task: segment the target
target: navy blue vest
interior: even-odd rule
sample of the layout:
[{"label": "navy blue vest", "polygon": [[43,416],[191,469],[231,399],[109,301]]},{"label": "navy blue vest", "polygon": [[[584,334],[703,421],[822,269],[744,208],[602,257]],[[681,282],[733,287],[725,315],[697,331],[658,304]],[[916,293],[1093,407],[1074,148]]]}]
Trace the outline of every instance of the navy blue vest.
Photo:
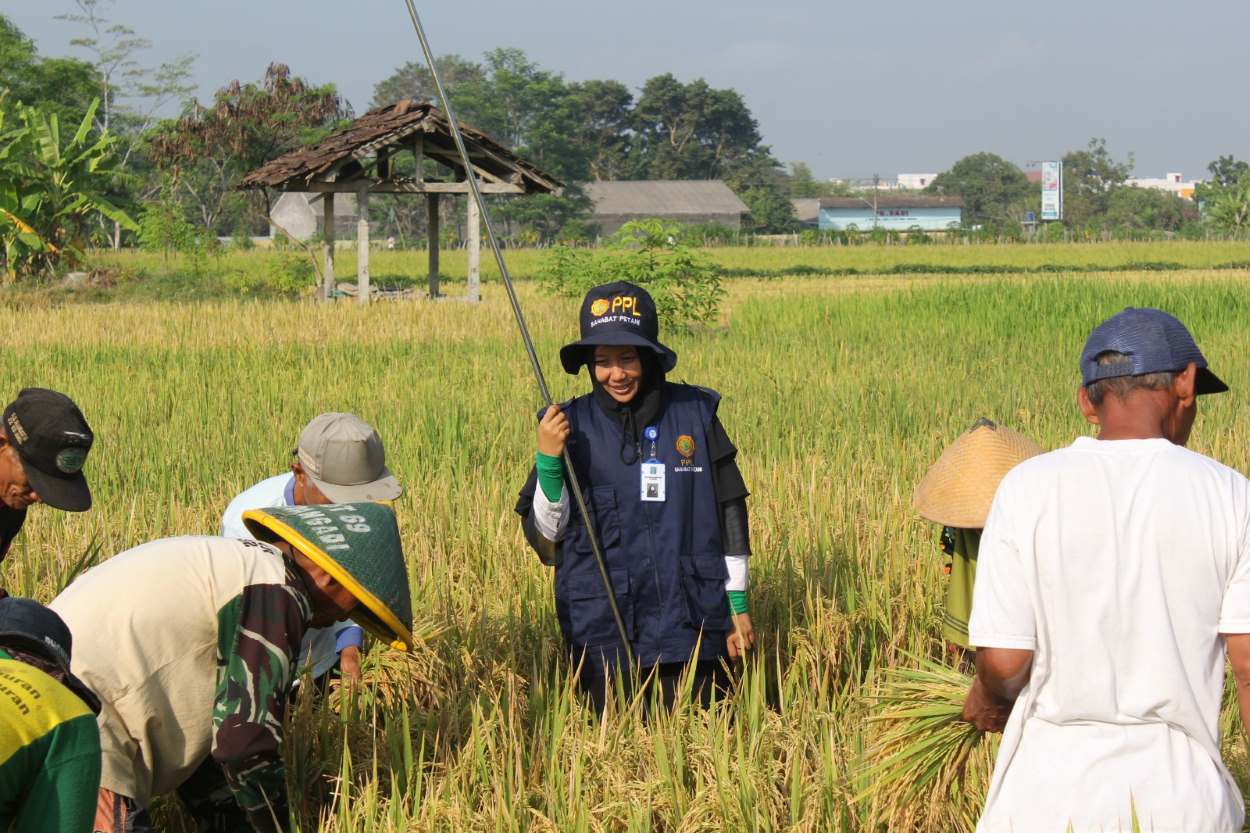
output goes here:
[{"label": "navy blue vest", "polygon": [[[568,447],[588,504],[613,583],[616,598],[637,662],[644,668],[659,662],[685,662],[694,658],[713,661],[725,654],[725,635],[731,627],[725,584],[727,578],[717,505],[707,450],[706,432],[716,412],[720,395],[706,389],[666,382],[662,410],[656,421],[655,457],[665,465],[666,501],[648,502],[641,499],[641,463],[651,458],[652,443],[643,436],[639,458],[629,465],[622,462],[622,429],[588,394],[564,407],[572,428]],[[581,515],[574,506],[562,545],[563,556],[555,576],[556,605],[561,628],[576,663],[585,655],[586,671],[593,673],[620,660],[620,641]],[[633,460],[635,451],[627,447],[623,456]]]}]

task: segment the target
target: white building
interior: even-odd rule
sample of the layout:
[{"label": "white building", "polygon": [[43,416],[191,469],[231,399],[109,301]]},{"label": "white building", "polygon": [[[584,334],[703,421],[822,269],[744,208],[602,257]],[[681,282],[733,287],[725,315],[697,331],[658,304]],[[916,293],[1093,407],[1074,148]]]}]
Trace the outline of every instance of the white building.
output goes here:
[{"label": "white building", "polygon": [[1169,172],[1162,178],[1145,177],[1141,178],[1131,178],[1126,181],[1127,186],[1167,191],[1185,199],[1192,199],[1196,185],[1203,180],[1185,180],[1180,172]]},{"label": "white building", "polygon": [[922,190],[929,186],[938,174],[934,173],[900,173],[897,177],[897,188],[911,190]]}]

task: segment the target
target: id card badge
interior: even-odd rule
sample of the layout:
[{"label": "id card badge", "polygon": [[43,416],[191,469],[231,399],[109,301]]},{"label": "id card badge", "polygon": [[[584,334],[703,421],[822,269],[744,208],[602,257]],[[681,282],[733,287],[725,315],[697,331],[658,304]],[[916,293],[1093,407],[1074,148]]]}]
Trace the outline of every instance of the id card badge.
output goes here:
[{"label": "id card badge", "polygon": [[666,501],[665,492],[665,464],[655,461],[650,461],[641,464],[641,492],[640,497],[643,502],[662,502]]}]

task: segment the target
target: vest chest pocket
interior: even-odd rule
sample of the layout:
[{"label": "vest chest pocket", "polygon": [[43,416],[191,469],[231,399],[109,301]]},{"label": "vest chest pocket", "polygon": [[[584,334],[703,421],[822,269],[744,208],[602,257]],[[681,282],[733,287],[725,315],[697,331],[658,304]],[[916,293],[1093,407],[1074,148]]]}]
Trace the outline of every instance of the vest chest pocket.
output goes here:
[{"label": "vest chest pocket", "polygon": [[689,615],[688,624],[697,630],[714,631],[728,631],[732,626],[725,587],[728,573],[724,558],[719,556],[685,556],[680,559],[682,587]]},{"label": "vest chest pocket", "polygon": [[[621,528],[615,486],[598,486],[584,491],[585,496],[599,543],[606,556],[608,550],[619,546],[621,539]],[[591,553],[591,546],[580,513],[574,504],[570,509],[570,529],[580,526],[574,547],[578,552]]]},{"label": "vest chest pocket", "polygon": [[[585,575],[569,580],[567,587],[571,642],[579,646],[619,644],[619,636],[601,577],[596,571],[593,575]],[[615,598],[627,633],[631,641],[635,638],[634,607],[628,571],[613,569],[610,573]]]}]

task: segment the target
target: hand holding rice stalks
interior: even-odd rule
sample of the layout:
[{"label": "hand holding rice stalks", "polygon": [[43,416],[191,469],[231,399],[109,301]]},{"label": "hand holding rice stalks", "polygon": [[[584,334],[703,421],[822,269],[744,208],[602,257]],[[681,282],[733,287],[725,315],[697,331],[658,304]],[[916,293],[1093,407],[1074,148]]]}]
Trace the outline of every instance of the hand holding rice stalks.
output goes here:
[{"label": "hand holding rice stalks", "polygon": [[856,801],[867,804],[866,820],[870,829],[883,823],[888,830],[940,831],[973,831],[981,809],[990,777],[997,737],[989,737],[961,718],[963,702],[974,677],[929,659],[905,655],[919,667],[886,669],[870,702],[868,718],[868,746],[857,775]]}]

